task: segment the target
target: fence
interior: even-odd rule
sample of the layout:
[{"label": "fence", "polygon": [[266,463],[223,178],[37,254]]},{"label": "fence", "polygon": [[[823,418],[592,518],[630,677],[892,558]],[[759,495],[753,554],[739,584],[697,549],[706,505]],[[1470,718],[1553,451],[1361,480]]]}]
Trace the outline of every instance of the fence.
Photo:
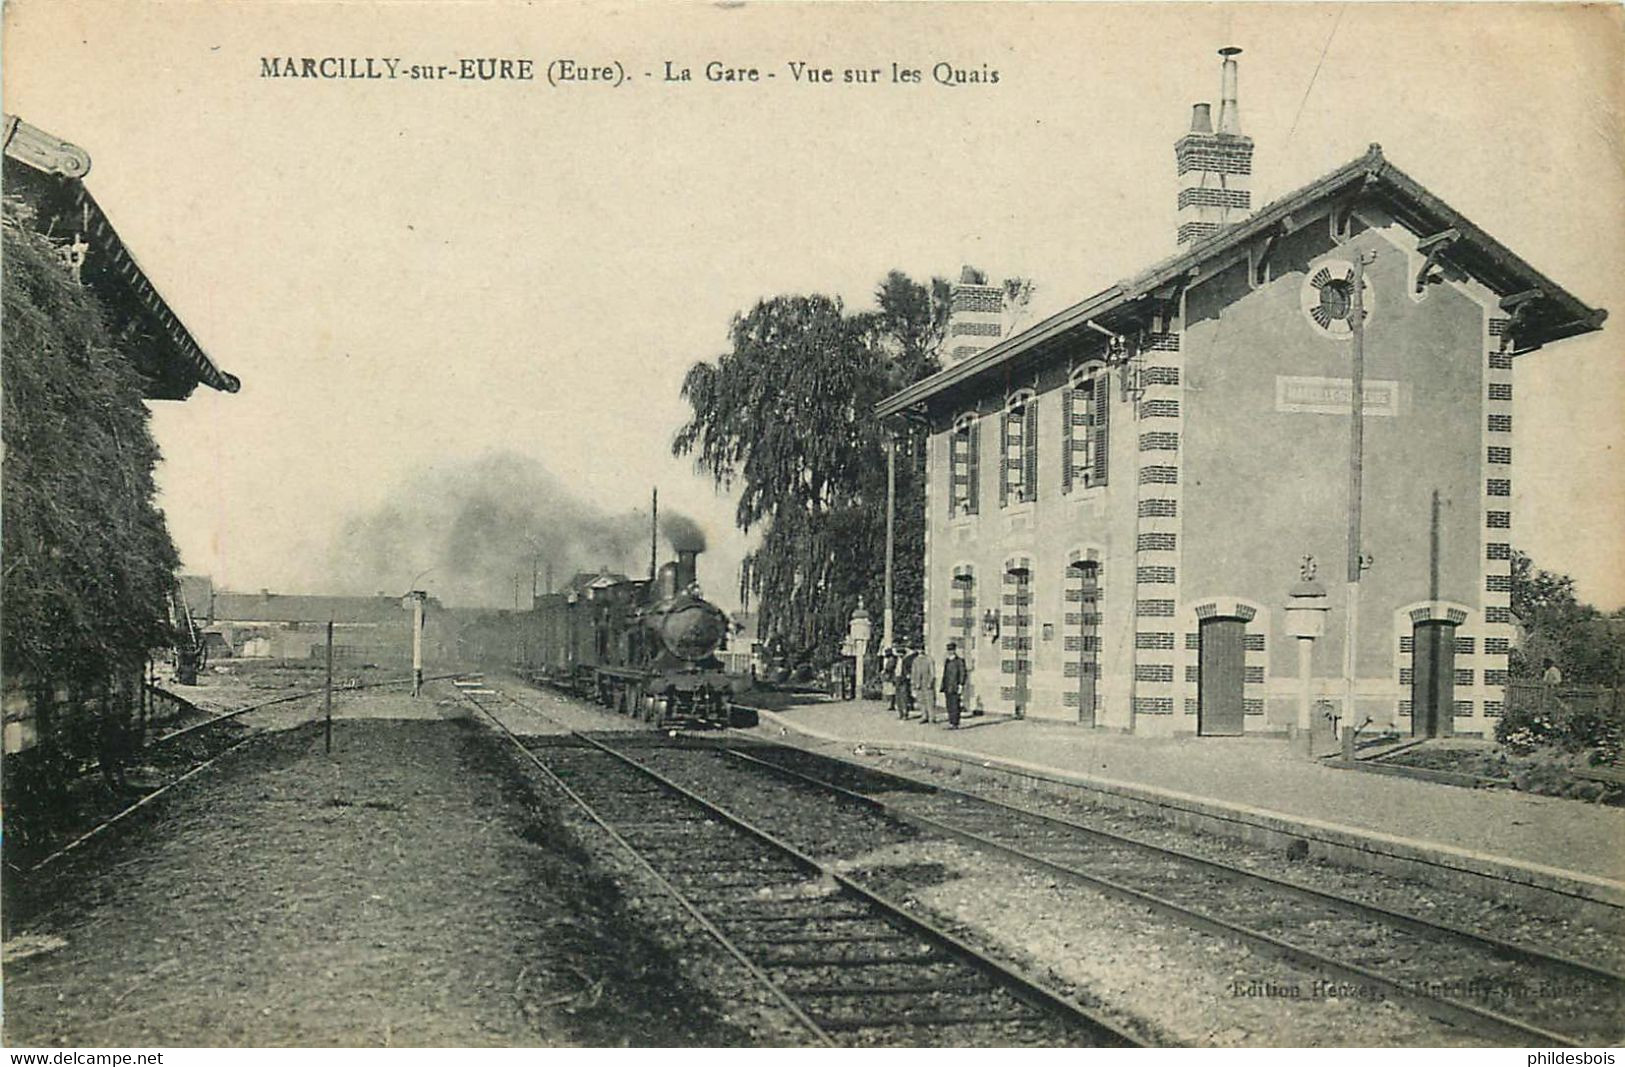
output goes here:
[{"label": "fence", "polygon": [[1563,685],[1551,686],[1535,680],[1514,680],[1507,683],[1507,707],[1510,712],[1531,712],[1535,711],[1602,714],[1615,721],[1625,720],[1625,703],[1619,689],[1592,685]]}]

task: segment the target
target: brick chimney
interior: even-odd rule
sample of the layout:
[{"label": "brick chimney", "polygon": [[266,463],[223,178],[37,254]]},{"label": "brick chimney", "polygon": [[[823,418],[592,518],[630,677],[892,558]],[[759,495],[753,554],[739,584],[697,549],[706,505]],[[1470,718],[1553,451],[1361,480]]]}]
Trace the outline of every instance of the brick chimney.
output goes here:
[{"label": "brick chimney", "polygon": [[964,266],[958,282],[952,285],[947,330],[948,365],[956,364],[994,345],[1002,337],[1004,292],[1002,286],[986,284],[984,276],[973,267]]},{"label": "brick chimney", "polygon": [[1179,185],[1177,242],[1181,248],[1192,245],[1247,217],[1252,211],[1250,188],[1253,140],[1240,132],[1236,58],[1242,49],[1229,46],[1218,51],[1223,58],[1221,101],[1217,132],[1213,127],[1209,103],[1194,104],[1190,131],[1176,142],[1175,149]]}]

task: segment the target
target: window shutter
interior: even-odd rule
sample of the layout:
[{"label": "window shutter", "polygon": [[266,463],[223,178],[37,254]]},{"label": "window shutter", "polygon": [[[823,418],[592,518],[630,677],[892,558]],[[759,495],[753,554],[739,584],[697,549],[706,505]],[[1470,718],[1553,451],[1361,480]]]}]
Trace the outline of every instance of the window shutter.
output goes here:
[{"label": "window shutter", "polygon": [[1107,484],[1108,470],[1109,416],[1111,391],[1108,385],[1108,379],[1103,376],[1096,379],[1096,385],[1094,391],[1094,447],[1093,484],[1103,485]]},{"label": "window shutter", "polygon": [[979,506],[979,439],[981,435],[981,421],[977,420],[971,422],[967,430],[967,468],[969,476],[968,489],[968,509],[971,514],[977,514]]},{"label": "window shutter", "polygon": [[1024,470],[1023,487],[1024,497],[1028,502],[1037,500],[1038,480],[1038,399],[1035,395],[1026,402],[1024,415],[1023,450]]},{"label": "window shutter", "polygon": [[1008,504],[1010,469],[1009,455],[1010,447],[1010,415],[1008,411],[1001,411],[999,420],[1001,429],[1001,438],[999,476],[1000,508],[1004,507]]},{"label": "window shutter", "polygon": [[950,430],[948,438],[947,489],[946,496],[948,515],[950,519],[955,517],[959,494],[959,479],[961,468],[961,454],[963,443],[959,429]]},{"label": "window shutter", "polygon": [[1062,470],[1062,493],[1070,494],[1073,487],[1073,439],[1074,435],[1073,418],[1075,390],[1069,386],[1062,389],[1063,419],[1063,437],[1061,450]]}]

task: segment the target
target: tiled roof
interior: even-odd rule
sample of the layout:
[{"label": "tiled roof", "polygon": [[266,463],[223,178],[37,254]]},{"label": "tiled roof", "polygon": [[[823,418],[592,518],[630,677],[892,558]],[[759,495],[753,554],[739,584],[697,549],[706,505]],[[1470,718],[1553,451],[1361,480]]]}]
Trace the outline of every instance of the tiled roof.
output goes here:
[{"label": "tiled roof", "polygon": [[1001,374],[1013,360],[1038,357],[1046,347],[1090,329],[1092,320],[1110,325],[1112,316],[1122,316],[1136,302],[1249,241],[1291,224],[1291,216],[1323,201],[1355,193],[1377,199],[1403,223],[1424,235],[1455,229],[1460,235],[1447,254],[1451,262],[1466,270],[1501,297],[1538,290],[1541,298],[1534,302],[1518,346],[1523,352],[1552,341],[1599,329],[1608,312],[1591,308],[1549,279],[1385,159],[1378,145],[1373,144],[1365,155],[1260,209],[1256,214],[1020,332],[885,399],[874,408],[879,417],[893,416],[944,392],[992,374]]}]

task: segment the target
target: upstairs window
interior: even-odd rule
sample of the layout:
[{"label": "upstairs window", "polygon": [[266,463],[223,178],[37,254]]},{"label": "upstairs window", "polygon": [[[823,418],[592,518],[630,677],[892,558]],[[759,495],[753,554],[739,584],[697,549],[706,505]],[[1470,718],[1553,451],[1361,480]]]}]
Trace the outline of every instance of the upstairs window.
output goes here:
[{"label": "upstairs window", "polygon": [[978,510],[979,460],[979,424],[974,414],[967,414],[957,421],[949,438],[950,462],[950,483],[948,495],[950,518],[976,514]]},{"label": "upstairs window", "polygon": [[1037,498],[1037,399],[1030,391],[1014,394],[1007,403],[1001,422],[1001,506],[1030,502]]},{"label": "upstairs window", "polygon": [[1086,488],[1106,484],[1108,467],[1110,384],[1105,364],[1092,364],[1075,372],[1063,394],[1063,492],[1071,492],[1075,486]]}]

